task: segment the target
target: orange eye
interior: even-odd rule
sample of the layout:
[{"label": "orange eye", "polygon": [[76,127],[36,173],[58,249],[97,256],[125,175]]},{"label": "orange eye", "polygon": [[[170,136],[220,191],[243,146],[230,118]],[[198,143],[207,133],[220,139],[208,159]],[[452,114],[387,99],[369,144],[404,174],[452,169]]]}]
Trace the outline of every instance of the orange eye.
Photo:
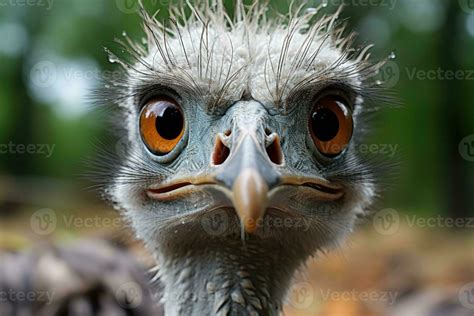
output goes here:
[{"label": "orange eye", "polygon": [[351,114],[343,99],[336,96],[326,96],[318,101],[313,110],[310,117],[309,126],[314,143],[320,152],[324,155],[330,157],[338,156],[347,146],[352,136],[353,130],[353,122]]},{"label": "orange eye", "polygon": [[159,97],[148,102],[143,108],[140,115],[140,131],[142,139],[149,150],[153,153],[160,156],[165,155],[172,151],[176,146],[184,134],[184,117],[182,112],[178,105],[173,99],[164,97]]}]

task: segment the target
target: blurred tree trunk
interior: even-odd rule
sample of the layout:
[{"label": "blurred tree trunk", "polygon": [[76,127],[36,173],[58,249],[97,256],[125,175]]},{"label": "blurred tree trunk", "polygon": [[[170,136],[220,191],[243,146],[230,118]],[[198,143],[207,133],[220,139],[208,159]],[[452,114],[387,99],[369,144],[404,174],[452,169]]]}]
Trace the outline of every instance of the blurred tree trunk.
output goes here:
[{"label": "blurred tree trunk", "polygon": [[[464,126],[463,111],[467,97],[464,93],[463,84],[465,83],[458,80],[448,80],[445,78],[437,78],[440,80],[441,96],[438,119],[439,133],[439,139],[434,141],[439,141],[441,150],[441,153],[444,157],[442,166],[443,170],[442,189],[446,195],[445,215],[454,218],[465,218],[469,216],[469,197],[472,193],[468,177],[468,162],[462,158],[458,150],[458,146],[463,137],[468,136],[467,126]],[[439,60],[440,68],[445,71],[450,71],[465,70],[458,60],[460,54],[456,54],[456,48],[461,47],[460,42],[462,36],[458,30],[459,26],[458,19],[460,11],[459,6],[457,1],[446,1],[446,22],[440,33],[438,46]]]},{"label": "blurred tree trunk", "polygon": [[[30,55],[33,50],[33,41],[29,40],[22,54],[16,59],[12,77],[9,84],[12,97],[12,107],[14,110],[11,116],[13,129],[9,131],[7,141],[17,145],[21,144],[25,146],[35,143],[34,130],[35,120],[34,122],[36,108],[28,90],[28,82],[29,70],[28,63]],[[10,173],[24,175],[34,173],[34,155],[15,153],[9,153],[7,160],[7,169]],[[36,14],[32,14],[30,10],[28,13],[23,15],[22,25],[24,26],[30,39],[35,39],[37,34],[40,30],[39,24],[40,20]]]},{"label": "blurred tree trunk", "polygon": [[[8,131],[5,139],[8,147],[10,143],[15,147],[15,151],[6,155],[5,166],[9,174],[13,175],[30,175],[35,173],[35,163],[34,159],[38,156],[25,153],[18,153],[18,145],[23,145],[25,149],[29,144],[34,144],[39,140],[35,136],[35,112],[38,110],[28,90],[28,83],[29,69],[28,64],[30,56],[33,50],[33,41],[29,40],[22,54],[19,55],[14,62],[14,68],[11,72],[12,74],[11,79],[6,82],[7,88],[11,96],[11,103],[10,105],[13,110],[9,118],[13,121],[11,125],[13,128]],[[35,39],[37,34],[41,29],[40,25],[42,20],[39,16],[30,11],[22,15],[22,24],[25,28],[30,39]],[[20,206],[17,201],[0,201],[0,213],[3,215],[10,215]]]}]

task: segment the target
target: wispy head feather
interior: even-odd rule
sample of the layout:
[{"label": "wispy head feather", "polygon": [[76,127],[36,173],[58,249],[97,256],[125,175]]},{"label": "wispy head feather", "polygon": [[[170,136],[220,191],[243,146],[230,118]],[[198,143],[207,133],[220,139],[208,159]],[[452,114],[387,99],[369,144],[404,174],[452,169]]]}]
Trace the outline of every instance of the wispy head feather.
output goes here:
[{"label": "wispy head feather", "polygon": [[205,0],[193,4],[187,2],[170,7],[170,16],[167,22],[159,22],[155,15],[151,15],[141,6],[140,12],[146,37],[142,42],[134,42],[127,37],[116,40],[132,58],[120,58],[107,49],[110,60],[121,64],[126,70],[124,77],[109,84],[110,90],[106,95],[110,96],[109,101],[127,106],[137,93],[148,85],[163,85],[199,95],[210,112],[216,112],[246,95],[251,96],[263,103],[272,103],[280,110],[287,110],[286,99],[294,93],[320,83],[343,83],[360,95],[375,98],[379,87],[373,79],[386,60],[376,63],[369,62],[371,45],[357,49],[353,48],[354,33],[346,34],[345,23],[338,21],[342,5],[335,13],[327,15],[322,12],[324,4],[313,9],[304,2],[298,6],[294,1],[285,15],[270,11],[268,2],[255,2],[247,7],[240,1],[236,2],[233,18],[228,14],[221,0],[210,2]]}]

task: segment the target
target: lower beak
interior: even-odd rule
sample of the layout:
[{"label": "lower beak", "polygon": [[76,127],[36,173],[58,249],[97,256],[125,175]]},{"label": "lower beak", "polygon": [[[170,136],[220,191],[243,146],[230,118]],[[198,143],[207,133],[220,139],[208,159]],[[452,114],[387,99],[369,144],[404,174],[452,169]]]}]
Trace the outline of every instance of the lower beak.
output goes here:
[{"label": "lower beak", "polygon": [[229,158],[222,166],[222,171],[216,177],[217,181],[222,184],[230,190],[230,197],[243,228],[248,233],[252,233],[256,231],[258,224],[264,216],[268,203],[268,192],[280,182],[279,174],[274,165],[269,159],[263,146],[259,145],[254,138],[249,135],[245,135]]}]

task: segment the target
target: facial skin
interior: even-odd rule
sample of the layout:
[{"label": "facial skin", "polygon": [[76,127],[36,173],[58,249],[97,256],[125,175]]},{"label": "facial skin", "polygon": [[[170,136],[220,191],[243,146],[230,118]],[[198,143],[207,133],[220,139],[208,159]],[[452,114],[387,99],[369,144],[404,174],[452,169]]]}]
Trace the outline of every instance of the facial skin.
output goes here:
[{"label": "facial skin", "polygon": [[[178,144],[167,154],[158,156],[150,152],[145,145],[137,124],[131,134],[137,147],[132,154],[133,158],[149,161],[148,168],[156,170],[156,178],[139,185],[124,182],[118,186],[117,197],[121,196],[126,209],[134,212],[133,221],[140,220],[140,226],[149,226],[145,231],[186,230],[186,224],[196,234],[195,223],[200,223],[202,227],[198,231],[206,235],[205,218],[219,213],[226,217],[226,228],[216,228],[223,235],[262,234],[284,235],[289,231],[314,234],[315,240],[330,238],[340,229],[352,226],[357,209],[362,208],[361,202],[368,202],[372,194],[370,185],[348,183],[336,170],[346,170],[354,164],[354,159],[348,160],[346,156],[351,155],[351,143],[336,157],[327,157],[317,149],[311,134],[310,118],[318,99],[324,96],[342,96],[357,127],[357,115],[353,115],[357,96],[347,87],[338,84],[338,87],[325,87],[298,93],[287,101],[289,110],[283,113],[270,104],[266,104],[254,99],[240,100],[223,109],[218,113],[209,113],[203,105],[199,103],[199,98],[181,97],[178,92],[160,87],[151,99],[158,97],[173,98],[180,107],[184,120],[184,132]],[[144,106],[137,108],[133,118],[137,123]],[[223,158],[215,158],[224,147],[230,152]],[[275,222],[283,224],[276,227]]]}]

